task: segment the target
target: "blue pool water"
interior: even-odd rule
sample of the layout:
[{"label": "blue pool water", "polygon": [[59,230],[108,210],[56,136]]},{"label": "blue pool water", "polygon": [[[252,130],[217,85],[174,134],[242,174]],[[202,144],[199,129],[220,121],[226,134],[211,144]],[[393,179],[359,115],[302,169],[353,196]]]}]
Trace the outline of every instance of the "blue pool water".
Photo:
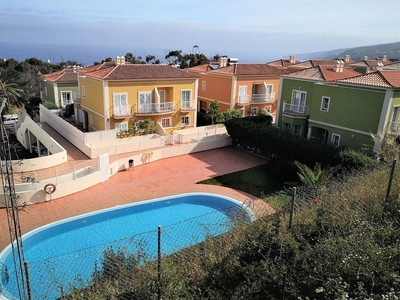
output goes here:
[{"label": "blue pool water", "polygon": [[[87,285],[95,269],[95,265],[102,260],[104,251],[111,247],[115,251],[123,251],[128,254],[135,254],[143,251],[149,260],[156,259],[158,243],[157,227],[161,225],[162,239],[162,254],[167,255],[204,241],[207,236],[217,236],[232,229],[238,216],[252,222],[254,218],[249,210],[238,201],[218,195],[201,193],[190,193],[128,205],[120,206],[83,215],[47,225],[24,235],[23,242],[25,259],[29,264],[29,270],[33,299],[56,299],[61,296],[61,290],[67,293],[72,286],[81,287]],[[0,293],[7,299],[18,299],[18,294],[12,255],[10,245],[0,255]]]}]

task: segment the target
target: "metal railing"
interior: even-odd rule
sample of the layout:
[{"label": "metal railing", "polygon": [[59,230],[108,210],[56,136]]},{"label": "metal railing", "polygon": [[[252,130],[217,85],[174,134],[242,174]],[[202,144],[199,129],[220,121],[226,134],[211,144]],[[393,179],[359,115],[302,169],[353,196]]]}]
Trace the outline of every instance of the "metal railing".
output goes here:
[{"label": "metal railing", "polygon": [[253,103],[267,103],[275,101],[275,93],[272,93],[268,94],[257,94],[241,95],[237,96],[237,103],[243,105]]},{"label": "metal railing", "polygon": [[174,102],[165,102],[163,103],[148,103],[140,105],[139,106],[138,113],[158,113],[163,112],[174,111]]},{"label": "metal railing", "polygon": [[183,100],[179,103],[181,103],[180,107],[182,110],[189,109],[196,109],[196,103],[198,103],[194,100]]},{"label": "metal railing", "polygon": [[121,105],[119,106],[114,106],[113,111],[114,116],[130,116],[131,114],[131,105]]},{"label": "metal railing", "polygon": [[309,115],[310,111],[310,107],[307,105],[302,105],[292,104],[285,102],[284,101],[283,108],[283,113],[293,115],[297,115],[304,116]]}]

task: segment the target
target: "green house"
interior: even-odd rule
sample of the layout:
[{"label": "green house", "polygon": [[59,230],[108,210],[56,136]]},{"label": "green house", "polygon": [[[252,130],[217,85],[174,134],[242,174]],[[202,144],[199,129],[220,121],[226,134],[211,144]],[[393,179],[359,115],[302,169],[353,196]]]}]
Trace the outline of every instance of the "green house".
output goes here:
[{"label": "green house", "polygon": [[48,74],[43,76],[43,88],[41,94],[41,98],[43,101],[50,102],[56,104],[60,108],[65,108],[69,104],[73,103],[73,100],[79,98],[78,78],[78,74],[74,68],[68,68]]},{"label": "green house", "polygon": [[400,71],[377,71],[365,74],[360,74],[344,67],[343,62],[338,61],[332,66],[320,66],[306,69],[281,76],[281,90],[279,100],[276,125],[282,129],[309,139],[315,139],[323,143],[331,144],[337,147],[348,147],[358,150],[373,146],[376,151],[378,146],[374,144],[370,133],[377,134],[387,132],[397,136],[400,132]]}]

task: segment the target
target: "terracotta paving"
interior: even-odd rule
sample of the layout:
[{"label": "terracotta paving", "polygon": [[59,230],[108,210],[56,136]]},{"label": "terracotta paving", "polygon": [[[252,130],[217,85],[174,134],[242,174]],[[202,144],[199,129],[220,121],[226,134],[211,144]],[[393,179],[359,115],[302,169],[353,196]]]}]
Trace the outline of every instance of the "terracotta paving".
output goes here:
[{"label": "terracotta paving", "polygon": [[[246,169],[266,163],[265,159],[232,147],[226,147],[217,149],[160,160],[136,167],[130,170],[119,172],[106,181],[80,192],[54,200],[25,207],[26,212],[19,212],[21,230],[22,234],[49,223],[86,213],[119,205],[184,193],[195,192],[205,192],[221,194],[243,202],[249,200],[264,213],[271,213],[272,209],[266,205],[259,199],[243,192],[228,188],[208,185],[196,184],[201,180]],[[6,247],[10,242],[6,211],[5,209],[0,209],[0,251]],[[72,145],[66,145],[70,160],[76,159],[87,160],[78,153],[81,152]],[[77,152],[69,152],[73,146]]]}]

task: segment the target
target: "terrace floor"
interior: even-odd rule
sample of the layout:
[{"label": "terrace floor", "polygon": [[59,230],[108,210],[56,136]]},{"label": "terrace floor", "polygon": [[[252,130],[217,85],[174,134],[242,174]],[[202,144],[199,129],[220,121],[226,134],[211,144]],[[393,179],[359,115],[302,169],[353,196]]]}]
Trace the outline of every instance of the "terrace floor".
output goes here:
[{"label": "terrace floor", "polygon": [[[185,193],[198,192],[216,193],[250,204],[252,209],[257,213],[273,213],[273,209],[256,197],[243,192],[228,188],[216,186],[197,184],[198,181],[254,167],[266,163],[265,159],[232,147],[225,147],[217,149],[169,158],[142,165],[130,170],[119,172],[106,181],[80,192],[50,201],[28,206],[19,213],[20,225],[22,234],[47,224],[86,213],[125,204]],[[0,214],[0,252],[10,243],[10,239],[6,209],[2,208]],[[69,160],[73,160],[74,156],[78,159],[86,159],[75,153],[80,151],[67,142],[63,144],[69,154]]]}]

